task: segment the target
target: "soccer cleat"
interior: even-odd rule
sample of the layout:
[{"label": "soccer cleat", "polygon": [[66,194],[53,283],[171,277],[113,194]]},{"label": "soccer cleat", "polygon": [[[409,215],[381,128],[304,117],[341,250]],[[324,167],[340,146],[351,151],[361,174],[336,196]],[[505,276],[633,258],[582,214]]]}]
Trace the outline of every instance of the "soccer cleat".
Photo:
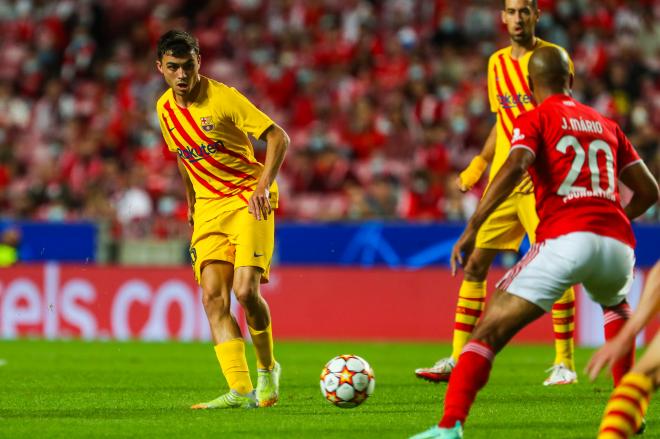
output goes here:
[{"label": "soccer cleat", "polygon": [[641,435],[645,432],[647,427],[647,423],[645,418],[642,418],[641,422],[639,427],[635,433],[635,435]]},{"label": "soccer cleat", "polygon": [[562,363],[557,364],[546,370],[546,372],[552,371],[551,374],[543,383],[544,386],[560,385],[571,384],[576,384],[578,381],[576,372],[568,368]]},{"label": "soccer cleat", "polygon": [[444,382],[448,381],[452,371],[455,366],[455,360],[451,357],[438,360],[432,367],[426,368],[419,368],[415,370],[415,375],[419,378],[432,382]]},{"label": "soccer cleat", "polygon": [[278,402],[279,396],[279,383],[281,372],[281,365],[276,361],[272,370],[268,370],[258,369],[258,380],[256,390],[256,395],[259,407],[269,407],[274,405]]},{"label": "soccer cleat", "polygon": [[249,394],[242,395],[232,389],[230,391],[211,401],[197,404],[191,406],[191,409],[218,409],[241,408],[255,408],[259,406],[254,391],[247,393]]},{"label": "soccer cleat", "polygon": [[460,421],[456,421],[455,427],[451,428],[442,428],[437,425],[434,426],[425,431],[411,437],[410,439],[463,439],[463,429]]}]

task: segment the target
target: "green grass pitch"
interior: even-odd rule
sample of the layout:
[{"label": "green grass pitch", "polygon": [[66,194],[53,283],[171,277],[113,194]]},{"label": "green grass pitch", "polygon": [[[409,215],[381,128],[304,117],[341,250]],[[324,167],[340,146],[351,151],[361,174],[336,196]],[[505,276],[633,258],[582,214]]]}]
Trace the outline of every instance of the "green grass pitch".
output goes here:
[{"label": "green grass pitch", "polygon": [[[209,343],[159,343],[0,341],[0,396],[0,438],[168,437],[174,438],[405,438],[434,424],[438,419],[446,386],[427,383],[413,377],[413,368],[429,364],[449,351],[449,347],[432,344],[326,343],[277,343],[276,354],[283,367],[280,404],[271,409],[214,411],[191,411],[188,405],[216,397],[227,388]],[[541,384],[553,356],[552,346],[513,346],[505,349],[496,360],[490,383],[478,397],[466,427],[466,438],[594,438],[601,414],[611,389],[610,381],[603,377],[591,385],[582,374],[579,385],[545,389]],[[376,386],[374,395],[359,408],[339,409],[326,402],[319,392],[319,374],[326,361],[341,353],[354,353],[367,359],[375,370]],[[660,437],[660,407],[652,400],[646,437]],[[578,369],[583,369],[591,351],[580,349],[577,353]],[[247,350],[254,380],[254,356],[251,348]]]}]

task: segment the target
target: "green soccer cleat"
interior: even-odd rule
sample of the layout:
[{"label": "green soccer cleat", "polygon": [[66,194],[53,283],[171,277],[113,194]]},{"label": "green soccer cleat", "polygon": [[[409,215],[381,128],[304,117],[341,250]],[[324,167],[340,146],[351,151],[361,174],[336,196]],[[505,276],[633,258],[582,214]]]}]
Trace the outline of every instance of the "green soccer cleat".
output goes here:
[{"label": "green soccer cleat", "polygon": [[645,418],[642,418],[641,422],[639,427],[635,433],[635,435],[641,435],[645,433],[647,427],[647,423]]},{"label": "green soccer cleat", "polygon": [[275,362],[274,368],[270,370],[258,369],[258,380],[256,390],[256,395],[259,407],[269,407],[274,405],[278,402],[279,396],[279,384],[281,372],[281,367],[279,363]]},{"label": "green soccer cleat", "polygon": [[255,408],[259,406],[254,391],[249,392],[248,394],[242,395],[232,389],[230,391],[211,401],[197,404],[191,406],[191,409],[219,409],[242,408]]},{"label": "green soccer cleat", "polygon": [[463,439],[463,429],[461,424],[458,420],[453,428],[442,428],[436,425],[425,431],[411,437],[410,439]]}]

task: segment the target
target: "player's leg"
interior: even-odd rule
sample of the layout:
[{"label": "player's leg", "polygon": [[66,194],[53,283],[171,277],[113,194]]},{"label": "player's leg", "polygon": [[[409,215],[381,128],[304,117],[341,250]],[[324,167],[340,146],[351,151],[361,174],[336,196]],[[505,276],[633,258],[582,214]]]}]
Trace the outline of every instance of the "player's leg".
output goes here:
[{"label": "player's leg", "polygon": [[524,327],[544,314],[544,310],[529,301],[505,292],[500,292],[499,296],[490,305],[482,321],[477,327],[470,342],[466,345],[452,374],[445,399],[445,413],[439,425],[443,427],[453,427],[458,420],[463,425],[477,392],[487,383],[490,372],[494,355],[501,350],[512,337]]},{"label": "player's leg", "polygon": [[577,375],[575,371],[574,358],[574,334],[575,296],[574,287],[569,287],[562,296],[553,306],[551,311],[555,341],[555,351],[556,353],[551,375],[544,382],[544,386],[555,385],[572,384],[577,383]]},{"label": "player's leg", "polygon": [[207,261],[201,269],[201,275],[202,301],[209,323],[215,351],[223,373],[231,391],[211,401],[194,405],[192,409],[206,409],[248,407],[256,407],[256,398],[250,377],[245,352],[245,344],[239,326],[230,311],[230,293],[234,275],[234,269],[233,264],[223,261]]},{"label": "player's leg", "polygon": [[[556,353],[551,375],[544,381],[544,385],[553,385],[577,383],[577,377],[574,364],[574,331],[575,297],[575,290],[571,287],[566,290],[562,296],[553,306],[551,311],[555,341],[555,349]],[[528,194],[518,193],[517,197],[518,217],[532,244],[536,242],[536,231],[539,221],[535,205],[535,199],[533,193]]]},{"label": "player's leg", "polygon": [[267,407],[276,404],[279,398],[279,383],[281,368],[279,364],[275,361],[271,318],[269,307],[260,292],[260,284],[268,281],[270,265],[274,244],[274,216],[270,215],[266,220],[257,221],[246,209],[241,209],[236,214],[231,226],[238,225],[235,236],[236,242],[236,256],[233,289],[237,299],[244,310],[248,326],[256,353],[258,374],[257,391],[257,398],[261,407]]},{"label": "player's leg", "polygon": [[257,396],[260,407],[267,407],[276,404],[279,398],[279,390],[280,366],[275,360],[273,350],[272,328],[269,307],[261,295],[259,289],[260,280],[262,276],[262,268],[246,266],[236,268],[234,283],[234,291],[238,300],[245,312],[246,318],[251,335],[257,358],[258,371]]},{"label": "player's leg", "polygon": [[415,371],[417,377],[434,382],[447,381],[463,348],[470,337],[484,309],[486,292],[486,279],[490,265],[497,254],[499,250],[475,248],[464,269],[464,279],[459,290],[452,341],[452,353],[450,357],[440,359],[433,366],[426,368],[420,368]]},{"label": "player's leg", "polygon": [[472,338],[465,346],[451,375],[444,403],[444,414],[438,425],[412,438],[417,439],[451,437],[462,437],[462,428],[478,392],[485,386],[488,381],[494,357],[509,341],[514,335],[527,325],[541,316],[546,312],[542,308],[522,298],[503,291],[498,291],[498,295],[493,298],[481,322],[477,325]]},{"label": "player's leg", "polygon": [[[588,262],[593,249],[568,235],[557,239],[549,240],[542,244],[535,244],[530,250],[496,285],[498,292],[491,301],[481,322],[477,325],[471,341],[466,345],[451,376],[444,404],[445,410],[440,424],[415,438],[461,437],[462,427],[477,393],[487,383],[494,355],[523,327],[550,310],[553,304],[567,287],[579,282],[578,275],[582,266]],[[563,256],[572,251],[577,254],[575,259],[568,259]]]},{"label": "player's leg", "polygon": [[624,376],[613,392],[607,404],[599,430],[598,439],[628,438],[639,430],[647,410],[651,393],[657,388],[660,383],[660,334],[655,336],[646,352],[629,373]]},{"label": "player's leg", "polygon": [[[603,306],[604,322],[604,332],[606,340],[612,340],[619,332],[632,315],[632,310],[626,300],[624,300],[615,306]],[[620,359],[613,364],[612,369],[612,375],[615,388],[624,376],[633,367],[635,356],[635,346],[633,341],[633,344],[628,352]]]},{"label": "player's leg", "polygon": [[[582,282],[586,292],[593,300],[602,306],[604,315],[604,329],[606,341],[614,338],[632,314],[626,298],[633,280],[634,259],[634,250],[627,245],[615,239],[582,232],[580,240],[592,240],[597,246],[598,250],[586,268],[586,275]],[[629,352],[616,362],[612,368],[614,387],[618,385],[621,379],[631,368],[634,363],[634,343]]]},{"label": "player's leg", "polygon": [[464,268],[464,278],[459,290],[452,341],[452,353],[450,357],[440,359],[431,367],[416,369],[415,373],[418,377],[432,382],[447,381],[452,370],[461,352],[471,335],[474,328],[482,314],[485,305],[486,289],[486,278],[492,262],[499,251],[504,250],[517,250],[525,233],[518,219],[514,195],[503,202],[481,227],[477,236],[476,247],[466,264]]}]

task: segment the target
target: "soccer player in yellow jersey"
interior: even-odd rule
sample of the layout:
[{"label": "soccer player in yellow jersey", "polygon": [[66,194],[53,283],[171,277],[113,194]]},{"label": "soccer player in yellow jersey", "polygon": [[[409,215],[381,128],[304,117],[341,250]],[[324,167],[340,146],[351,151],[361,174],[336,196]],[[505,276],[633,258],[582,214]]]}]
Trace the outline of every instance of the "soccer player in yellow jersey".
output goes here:
[{"label": "soccer player in yellow jersey", "polygon": [[[535,37],[535,27],[540,15],[536,0],[502,0],[501,20],[506,26],[511,45],[492,54],[488,63],[488,93],[491,111],[496,114],[496,121],[480,153],[460,175],[457,183],[462,191],[470,190],[478,181],[490,162],[489,182],[494,177],[508,156],[512,137],[517,134],[511,130],[514,120],[520,114],[534,108],[536,104],[527,82],[527,67],[529,59],[535,49],[552,44]],[[434,382],[447,381],[460,353],[470,337],[483,311],[486,293],[486,279],[489,268],[497,254],[504,250],[517,251],[525,234],[534,242],[536,228],[539,221],[536,213],[533,189],[530,179],[526,177],[512,194],[488,219],[481,228],[477,237],[476,246],[464,268],[465,275],[459,291],[453,338],[453,348],[451,357],[440,359],[432,367],[416,369],[415,373],[418,377]],[[552,308],[556,355],[551,375],[544,381],[544,385],[570,384],[577,382],[573,358],[574,306],[574,292],[571,287]]]},{"label": "soccer player in yellow jersey", "polygon": [[[201,59],[197,40],[188,33],[173,30],[162,35],[158,43],[157,67],[169,87],[156,104],[161,129],[169,149],[177,155],[178,167],[185,186],[188,205],[188,219],[193,229],[190,250],[195,276],[201,286],[203,304],[209,322],[216,355],[230,391],[211,401],[194,405],[193,409],[268,407],[276,404],[279,396],[280,365],[275,361],[269,307],[260,294],[259,285],[268,281],[274,242],[274,222],[273,209],[277,207],[278,191],[275,180],[290,140],[283,130],[235,89],[199,74]],[[232,290],[245,313],[257,357],[258,377],[256,392],[250,378],[241,331],[230,311],[230,294]],[[248,134],[267,143],[265,164],[257,162]]]}]

